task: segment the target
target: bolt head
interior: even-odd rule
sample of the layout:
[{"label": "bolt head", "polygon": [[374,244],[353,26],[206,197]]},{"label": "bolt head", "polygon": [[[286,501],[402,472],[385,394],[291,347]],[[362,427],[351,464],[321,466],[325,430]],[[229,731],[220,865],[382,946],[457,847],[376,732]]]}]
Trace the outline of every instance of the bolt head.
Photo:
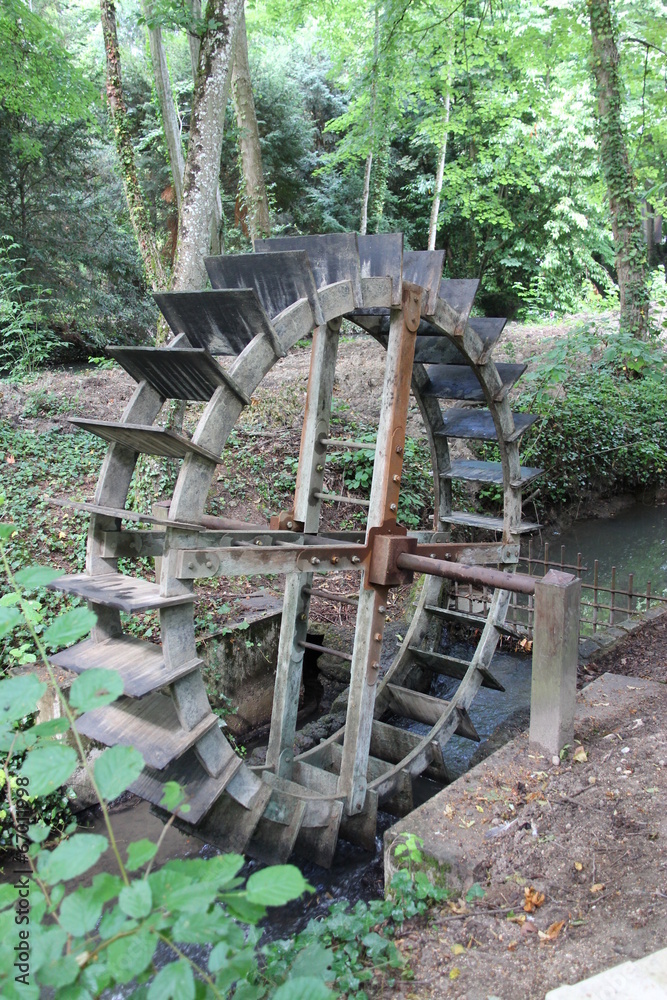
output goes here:
[{"label": "bolt head", "polygon": [[314,556],[313,556],[310,561],[312,565],[319,565],[320,563],[320,559]]},{"label": "bolt head", "polygon": [[334,556],[331,557],[331,560],[332,564],[337,565],[339,561],[339,557],[334,555]]},{"label": "bolt head", "polygon": [[390,504],[390,509],[392,512],[396,512],[397,510],[397,506],[395,503],[391,503],[393,504]]},{"label": "bolt head", "polygon": [[384,605],[380,605],[378,609],[378,612],[381,614],[385,614],[386,612],[386,608]]},{"label": "bolt head", "polygon": [[374,636],[374,640],[377,642],[380,642],[382,638],[382,636],[380,632],[376,632]]},{"label": "bolt head", "polygon": [[324,467],[322,464],[318,464],[316,467],[316,471],[318,472],[322,472],[324,471]]},{"label": "bolt head", "polygon": [[393,482],[400,485],[401,479],[400,475],[394,473],[393,478]]},{"label": "bolt head", "polygon": [[371,666],[372,670],[378,670],[380,666],[379,662],[377,661],[372,661]]},{"label": "bolt head", "polygon": [[293,527],[293,520],[292,522],[291,520],[286,522],[286,526],[288,529],[292,529]]},{"label": "bolt head", "polygon": [[396,452],[396,454],[400,455],[402,454],[404,449],[403,448],[402,446],[397,446],[395,450]]},{"label": "bolt head", "polygon": [[351,562],[356,565],[357,564],[360,562],[360,558],[357,556],[352,556],[351,558]]}]

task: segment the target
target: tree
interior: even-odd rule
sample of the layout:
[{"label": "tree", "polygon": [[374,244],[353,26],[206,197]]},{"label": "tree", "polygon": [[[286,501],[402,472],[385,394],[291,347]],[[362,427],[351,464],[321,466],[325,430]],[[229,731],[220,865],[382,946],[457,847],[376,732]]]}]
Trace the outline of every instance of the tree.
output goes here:
[{"label": "tree", "polygon": [[642,338],[647,337],[649,316],[649,298],[646,279],[646,250],[643,240],[639,206],[622,123],[622,88],[619,70],[619,56],[615,34],[611,0],[588,0],[588,4],[592,42],[592,66],[597,96],[598,139],[601,165],[606,180],[615,246],[617,272],[620,297],[620,328]]},{"label": "tree", "polygon": [[243,6],[243,0],[208,0],[204,18],[206,27],[200,45],[197,76],[194,93],[183,187],[183,195],[172,287],[176,290],[194,290],[204,287],[207,279],[204,258],[209,254],[211,228],[219,176],[225,112],[229,92],[235,36]]},{"label": "tree", "polygon": [[248,226],[251,238],[267,237],[270,233],[269,207],[264,176],[258,125],[249,65],[245,14],[242,9],[238,26],[231,83],[234,106],[238,125]]},{"label": "tree", "polygon": [[106,60],[107,94],[128,209],[141,254],[148,284],[154,290],[167,288],[167,277],[163,267],[157,243],[139,181],[122,85],[120,54],[117,35],[115,7],[113,0],[100,0],[100,5]]}]

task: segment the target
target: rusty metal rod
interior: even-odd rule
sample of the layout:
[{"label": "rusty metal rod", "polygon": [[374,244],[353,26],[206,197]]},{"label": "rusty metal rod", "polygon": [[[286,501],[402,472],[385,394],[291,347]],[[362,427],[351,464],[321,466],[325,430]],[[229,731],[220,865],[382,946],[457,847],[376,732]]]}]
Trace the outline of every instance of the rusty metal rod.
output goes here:
[{"label": "rusty metal rod", "polygon": [[301,648],[313,650],[320,653],[325,653],[333,655],[341,659],[351,662],[353,660],[351,655],[329,647],[321,646],[317,644],[305,641],[299,641],[298,644]]},{"label": "rusty metal rod", "polygon": [[535,578],[520,574],[511,574],[486,567],[470,566],[404,553],[400,553],[396,561],[397,568],[435,576],[472,583],[476,583],[506,590],[517,593],[534,594],[536,582]]}]

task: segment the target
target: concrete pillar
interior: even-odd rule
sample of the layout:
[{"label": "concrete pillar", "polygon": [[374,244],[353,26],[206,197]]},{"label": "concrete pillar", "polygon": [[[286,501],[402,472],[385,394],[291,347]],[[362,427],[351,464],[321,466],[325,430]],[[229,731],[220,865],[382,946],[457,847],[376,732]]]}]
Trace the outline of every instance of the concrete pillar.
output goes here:
[{"label": "concrete pillar", "polygon": [[536,583],[531,698],[530,740],[556,755],[565,745],[573,743],[581,590],[581,580],[571,574],[552,570]]}]

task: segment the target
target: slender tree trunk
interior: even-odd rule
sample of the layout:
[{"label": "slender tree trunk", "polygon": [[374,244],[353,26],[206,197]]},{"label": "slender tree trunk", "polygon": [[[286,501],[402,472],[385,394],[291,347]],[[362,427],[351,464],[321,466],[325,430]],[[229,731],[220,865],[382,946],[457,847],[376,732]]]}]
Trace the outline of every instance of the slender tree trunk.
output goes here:
[{"label": "slender tree trunk", "polygon": [[428,250],[434,250],[436,240],[438,219],[440,206],[448,139],[448,128],[450,113],[450,92],[448,87],[445,99],[445,129],[443,141],[436,172],[435,187],[430,218],[428,240]]},{"label": "slender tree trunk", "polygon": [[364,174],[364,180],[362,194],[360,229],[360,234],[364,236],[367,232],[368,218],[368,208],[370,192],[373,155],[372,149],[367,155]]},{"label": "slender tree trunk", "polygon": [[232,94],[238,126],[248,223],[251,238],[267,237],[270,233],[270,223],[269,208],[262,163],[262,158],[255,104],[253,96],[248,55],[245,15],[242,10],[237,32],[231,84]]},{"label": "slender tree trunk", "polygon": [[[213,256],[222,253],[222,203],[218,184],[216,188],[212,222],[211,227],[211,242],[210,251]],[[201,41],[198,35],[189,32],[188,37],[191,61],[193,81],[196,87],[198,70]],[[201,0],[189,0],[189,6],[195,19],[201,19]],[[223,135],[224,133],[224,113],[223,115]]]},{"label": "slender tree trunk", "polygon": [[117,152],[120,161],[122,178],[131,221],[139,246],[148,285],[153,289],[163,289],[167,287],[167,280],[148,212],[139,183],[123,92],[121,73],[120,55],[117,37],[115,8],[113,0],[100,0],[101,18],[106,56],[107,80],[107,93]]},{"label": "slender tree trunk", "polygon": [[375,11],[373,58],[371,92],[371,102],[369,131],[371,147],[366,158],[362,196],[360,228],[360,234],[364,236],[367,232],[369,203],[371,188],[371,180],[373,160],[373,150],[375,143],[375,126],[377,99],[377,84],[379,49],[379,8],[376,3]]},{"label": "slender tree trunk", "polygon": [[592,38],[592,66],[597,98],[600,159],[607,187],[615,246],[617,272],[620,296],[620,328],[644,339],[648,333],[649,303],[646,275],[646,248],[643,241],[641,220],[633,175],[622,125],[621,110],[621,84],[619,70],[619,56],[614,34],[611,0],[588,0],[588,5]]},{"label": "slender tree trunk", "polygon": [[[149,27],[149,43],[155,83],[169,158],[177,208],[180,213],[181,209],[185,163],[177,111],[173,95],[160,26]],[[152,6],[149,0],[144,0],[143,7],[146,20],[150,23],[152,12]]]}]

